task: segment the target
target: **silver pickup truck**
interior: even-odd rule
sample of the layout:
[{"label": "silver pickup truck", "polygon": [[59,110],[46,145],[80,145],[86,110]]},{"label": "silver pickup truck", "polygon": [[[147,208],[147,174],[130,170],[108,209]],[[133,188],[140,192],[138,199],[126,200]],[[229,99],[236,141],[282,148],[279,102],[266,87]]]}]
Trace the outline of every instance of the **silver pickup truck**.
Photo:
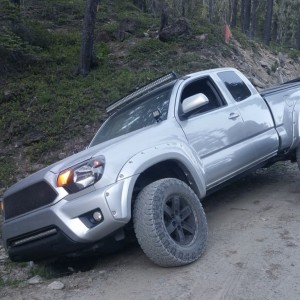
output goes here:
[{"label": "silver pickup truck", "polygon": [[300,83],[295,80],[259,93],[244,75],[231,67],[198,72],[181,77],[173,73],[167,74],[109,106],[106,111],[111,115],[98,131],[87,149],[54,164],[18,182],[6,191],[3,198],[3,213],[4,217],[2,239],[12,261],[38,261],[52,258],[81,255],[85,253],[96,252],[105,247],[126,239],[131,228],[145,254],[156,264],[167,267],[188,264],[199,258],[204,251],[207,239],[207,223],[201,200],[209,193],[251,170],[274,163],[279,160],[299,161],[300,93]]}]

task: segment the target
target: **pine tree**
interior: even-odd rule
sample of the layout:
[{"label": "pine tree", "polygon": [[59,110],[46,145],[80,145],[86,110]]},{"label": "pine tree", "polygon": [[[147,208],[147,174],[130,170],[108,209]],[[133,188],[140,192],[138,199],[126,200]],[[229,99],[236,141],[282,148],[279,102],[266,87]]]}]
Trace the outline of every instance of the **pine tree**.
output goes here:
[{"label": "pine tree", "polygon": [[269,45],[271,38],[272,23],[273,9],[273,0],[268,0],[267,3],[267,7],[265,21],[264,38],[264,40],[265,44]]},{"label": "pine tree", "polygon": [[93,63],[94,58],[93,56],[94,46],[93,48],[94,40],[94,33],[96,18],[97,6],[100,0],[86,0],[86,6],[84,20],[84,24],[82,36],[81,50],[80,53],[79,66],[77,72],[78,74],[87,75],[89,72]]}]

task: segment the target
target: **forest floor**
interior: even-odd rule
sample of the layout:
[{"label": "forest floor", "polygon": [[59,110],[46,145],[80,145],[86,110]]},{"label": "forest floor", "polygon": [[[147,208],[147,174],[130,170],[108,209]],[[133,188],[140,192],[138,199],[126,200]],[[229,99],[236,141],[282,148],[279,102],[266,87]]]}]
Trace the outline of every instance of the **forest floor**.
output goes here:
[{"label": "forest floor", "polygon": [[[0,289],[0,298],[4,300],[31,299],[176,299],[226,299],[230,300],[263,299],[281,300],[300,299],[300,267],[299,263],[300,253],[300,189],[299,184],[300,174],[296,164],[286,163],[278,163],[268,169],[262,169],[206,198],[204,204],[209,226],[209,240],[205,254],[193,264],[178,268],[160,268],[149,261],[137,245],[133,245],[116,254],[98,258],[88,262],[83,260],[77,262],[82,267],[90,267],[89,271],[78,271],[66,276],[60,268],[56,277],[51,279],[39,278],[35,284],[26,279],[20,281],[13,286],[7,286]],[[29,272],[30,266],[23,266],[23,277]],[[65,264],[66,271],[74,268]]]}]

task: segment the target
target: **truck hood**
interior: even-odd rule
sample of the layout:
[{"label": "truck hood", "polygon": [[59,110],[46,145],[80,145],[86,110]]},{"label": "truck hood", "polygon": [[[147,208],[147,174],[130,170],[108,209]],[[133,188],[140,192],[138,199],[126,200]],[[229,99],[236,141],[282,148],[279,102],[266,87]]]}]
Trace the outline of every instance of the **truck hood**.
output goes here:
[{"label": "truck hood", "polygon": [[12,194],[29,186],[33,184],[41,181],[44,180],[45,176],[49,171],[53,173],[56,173],[75,164],[79,163],[83,161],[87,160],[92,157],[96,150],[91,148],[92,149],[87,149],[71,156],[64,159],[60,161],[50,165],[40,170],[21,180],[13,185],[7,190],[6,191],[3,196],[5,198]]},{"label": "truck hood", "polygon": [[175,117],[167,120],[118,137],[87,149],[75,155],[69,157],[55,164],[51,168],[51,172],[57,174],[61,171],[80,163],[93,157],[96,157],[101,155],[105,157],[105,170],[100,182],[101,182],[101,186],[109,185],[115,182],[121,169],[128,160],[138,153],[144,150],[155,146],[161,144],[176,140],[185,140],[186,142],[185,136],[181,128],[175,119]]},{"label": "truck hood", "polygon": [[139,152],[154,146],[176,140],[186,140],[184,134],[174,117],[170,119],[156,124],[130,133],[99,144],[70,156],[47,167],[23,179],[9,188],[4,194],[4,198],[35,183],[43,180],[48,172],[55,174],[55,175],[66,169],[100,155],[104,156],[106,161],[105,170],[101,183],[102,186],[111,184],[116,181],[118,174],[126,162],[132,157]]},{"label": "truck hood", "polygon": [[113,156],[113,160],[117,160],[119,156],[127,161],[127,160],[138,152],[153,146],[178,138],[178,133],[183,136],[183,134],[181,130],[176,130],[176,125],[180,129],[179,125],[174,118],[174,122],[167,122],[167,121],[144,128],[101,143],[64,159],[51,165],[50,171],[56,174],[68,168],[78,164],[84,161],[103,154],[107,158]]}]

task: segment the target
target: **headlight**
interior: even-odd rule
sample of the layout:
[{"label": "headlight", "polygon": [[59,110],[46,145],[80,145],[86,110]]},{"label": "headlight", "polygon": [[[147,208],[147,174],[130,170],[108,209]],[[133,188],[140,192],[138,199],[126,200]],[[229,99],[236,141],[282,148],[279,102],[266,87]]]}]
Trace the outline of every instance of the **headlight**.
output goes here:
[{"label": "headlight", "polygon": [[57,179],[57,187],[63,187],[70,193],[74,193],[85,188],[94,184],[101,179],[104,171],[105,163],[105,158],[102,156],[90,160],[60,172]]}]

